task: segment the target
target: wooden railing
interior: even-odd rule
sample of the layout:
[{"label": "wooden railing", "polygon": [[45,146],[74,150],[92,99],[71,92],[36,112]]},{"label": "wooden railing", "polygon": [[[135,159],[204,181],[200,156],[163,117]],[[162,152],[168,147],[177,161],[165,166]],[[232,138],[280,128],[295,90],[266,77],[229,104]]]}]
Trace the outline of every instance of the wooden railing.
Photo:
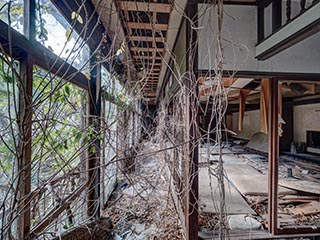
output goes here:
[{"label": "wooden railing", "polygon": [[[275,33],[281,28],[288,24],[311,8],[316,4],[320,2],[320,0],[313,0],[312,2],[304,0],[295,1],[289,0],[261,0],[258,6],[258,43],[260,43]],[[265,28],[268,24],[271,24],[272,33],[267,33]],[[270,7],[272,8],[271,12],[271,16],[266,14],[266,9]],[[281,10],[285,7],[284,11]]]},{"label": "wooden railing", "polygon": [[[292,0],[286,0],[286,23],[290,22],[292,19]],[[311,5],[306,8],[306,0],[300,0],[300,14],[304,12],[306,10],[311,7],[318,2],[320,1],[317,0],[313,0],[311,4]]]},{"label": "wooden railing", "polygon": [[[47,182],[30,193],[30,200],[31,224],[32,222],[30,236],[33,237],[37,236],[45,230],[54,222],[58,224],[63,224],[67,228],[73,226],[78,219],[76,219],[76,215],[84,215],[85,213],[81,213],[82,209],[76,209],[77,213],[75,213],[71,206],[80,196],[83,193],[87,186],[85,181],[80,176],[80,168],[76,167],[62,176],[57,177]],[[57,220],[58,218],[66,220],[58,223]]]}]

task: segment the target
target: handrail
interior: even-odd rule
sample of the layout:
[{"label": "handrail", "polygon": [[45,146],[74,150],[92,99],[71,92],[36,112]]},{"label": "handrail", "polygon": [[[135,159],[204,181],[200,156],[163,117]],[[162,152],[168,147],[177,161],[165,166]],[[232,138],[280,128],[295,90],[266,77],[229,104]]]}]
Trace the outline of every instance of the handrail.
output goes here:
[{"label": "handrail", "polygon": [[[266,40],[270,38],[276,33],[293,21],[320,2],[320,0],[313,0],[309,6],[307,8],[306,5],[306,1],[304,0],[300,0],[300,9],[298,14],[292,17],[292,0],[286,0],[285,5],[285,10],[284,14],[281,14],[281,19],[284,18],[285,18],[285,20],[280,26],[276,28],[271,28],[273,29],[271,33],[267,36],[265,36],[264,28],[263,30],[262,28],[263,33],[263,37],[260,39],[258,41],[257,45],[258,45]],[[261,5],[263,11],[261,12],[264,12],[264,10],[268,5],[268,4],[266,5]],[[267,2],[270,4],[271,1],[271,3],[275,1],[281,1],[279,0],[273,0]],[[265,19],[262,20],[265,21]]]},{"label": "handrail", "polygon": [[87,185],[85,183],[74,191],[67,197],[63,200],[61,202],[56,208],[51,210],[31,231],[30,236],[34,237],[40,233],[54,221],[60,214],[70,206],[81,193],[85,190]]}]

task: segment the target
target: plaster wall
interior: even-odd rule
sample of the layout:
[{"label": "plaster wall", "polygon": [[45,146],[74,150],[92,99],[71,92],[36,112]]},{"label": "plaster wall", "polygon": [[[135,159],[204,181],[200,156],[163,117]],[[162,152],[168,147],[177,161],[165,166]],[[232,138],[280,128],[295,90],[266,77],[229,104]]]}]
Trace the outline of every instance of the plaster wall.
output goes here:
[{"label": "plaster wall", "polygon": [[320,131],[320,103],[316,103],[318,104],[299,105],[294,107],[293,112],[294,110],[294,141],[297,142],[306,142],[306,131],[309,130],[315,130]]},{"label": "plaster wall", "polygon": [[[317,33],[280,53],[264,61],[258,61],[255,57],[255,46],[257,43],[257,11],[256,6],[225,5],[222,32],[222,40],[224,60],[223,69],[233,71],[257,71],[280,72],[285,72],[320,73],[320,49],[319,47],[320,33]],[[199,11],[203,14],[200,14],[199,21],[199,69],[211,69],[215,68],[216,64],[214,60],[217,41],[217,18],[216,9],[213,7],[208,8],[208,5],[203,4],[199,4]]]},{"label": "plaster wall", "polygon": [[239,132],[238,127],[239,113],[232,113],[232,131],[238,134],[234,137],[250,140],[252,136],[260,130],[260,110],[255,110],[253,111],[248,111],[244,113],[243,126],[243,131]]}]

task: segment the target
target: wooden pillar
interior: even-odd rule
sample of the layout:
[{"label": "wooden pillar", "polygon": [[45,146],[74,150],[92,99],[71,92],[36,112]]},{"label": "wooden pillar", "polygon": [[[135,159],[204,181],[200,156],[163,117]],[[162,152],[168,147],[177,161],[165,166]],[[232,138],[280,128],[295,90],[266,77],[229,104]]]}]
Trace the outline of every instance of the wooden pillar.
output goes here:
[{"label": "wooden pillar", "polygon": [[249,89],[240,89],[239,96],[239,114],[238,131],[240,131],[240,133],[243,129],[243,122],[245,110],[246,103],[246,99],[249,94],[251,90]]},{"label": "wooden pillar", "polygon": [[[31,224],[30,204],[31,182],[31,167],[32,145],[32,93],[33,67],[32,60],[28,54],[24,53],[21,57],[20,62],[20,79],[18,80],[19,96],[19,111],[18,115],[19,141],[19,157],[18,161],[19,185],[19,208],[18,231],[18,235],[19,239],[29,239]],[[24,35],[31,41],[35,41],[35,0],[24,0]]]},{"label": "wooden pillar", "polygon": [[89,122],[88,120],[89,127],[89,138],[90,143],[88,150],[88,160],[87,164],[88,178],[88,207],[87,212],[89,217],[96,219],[100,217],[100,154],[100,138],[98,137],[101,133],[101,123],[100,119],[101,115],[101,80],[100,65],[97,64],[96,57],[91,53],[90,64],[91,73],[90,71],[89,91]]},{"label": "wooden pillar", "polygon": [[186,236],[187,240],[193,240],[198,239],[198,200],[199,196],[198,189],[198,139],[198,133],[197,131],[199,123],[198,114],[198,91],[197,80],[198,60],[197,31],[192,27],[197,27],[197,17],[198,7],[197,3],[188,3],[187,8],[187,17],[194,22],[194,26],[192,26],[188,20],[187,23],[186,31],[187,35],[187,65],[188,77],[186,85],[187,101],[189,104],[187,107],[187,117],[189,132],[189,162],[187,165],[187,176],[186,180],[187,185],[186,188],[188,191],[185,209],[186,229]]},{"label": "wooden pillar", "polygon": [[27,239],[29,238],[31,222],[30,221],[30,203],[31,181],[31,157],[32,151],[31,147],[32,131],[32,83],[33,67],[31,62],[27,55],[24,55],[20,62],[20,67],[21,85],[19,88],[20,92],[19,93],[19,118],[18,123],[20,139],[19,147],[20,151],[18,165],[19,171],[19,207],[20,205],[19,213],[19,239]]},{"label": "wooden pillar", "polygon": [[279,94],[278,95],[279,88],[277,79],[271,78],[269,84],[270,91],[269,98],[269,119],[268,123],[269,135],[268,133],[269,139],[268,170],[268,223],[269,230],[271,234],[276,234],[278,229],[277,225],[278,211],[278,171],[279,149],[278,122],[278,118],[279,108],[278,100]]}]

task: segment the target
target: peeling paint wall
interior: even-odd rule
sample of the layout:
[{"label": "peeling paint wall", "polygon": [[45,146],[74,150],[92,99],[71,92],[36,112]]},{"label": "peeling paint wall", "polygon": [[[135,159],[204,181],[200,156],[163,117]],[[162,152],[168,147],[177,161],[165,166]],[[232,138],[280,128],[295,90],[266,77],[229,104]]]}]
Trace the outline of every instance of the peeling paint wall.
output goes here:
[{"label": "peeling paint wall", "polygon": [[309,130],[315,130],[320,131],[320,105],[318,102],[317,104],[313,104],[303,105],[294,106],[294,141],[297,142],[306,142],[306,131]]},{"label": "peeling paint wall", "polygon": [[232,132],[233,130],[237,134],[236,138],[238,138],[250,140],[252,136],[260,130],[260,110],[256,110],[252,111],[248,111],[244,113],[243,126],[243,131],[241,132],[238,131],[238,127],[239,113],[233,113],[232,116]]}]

